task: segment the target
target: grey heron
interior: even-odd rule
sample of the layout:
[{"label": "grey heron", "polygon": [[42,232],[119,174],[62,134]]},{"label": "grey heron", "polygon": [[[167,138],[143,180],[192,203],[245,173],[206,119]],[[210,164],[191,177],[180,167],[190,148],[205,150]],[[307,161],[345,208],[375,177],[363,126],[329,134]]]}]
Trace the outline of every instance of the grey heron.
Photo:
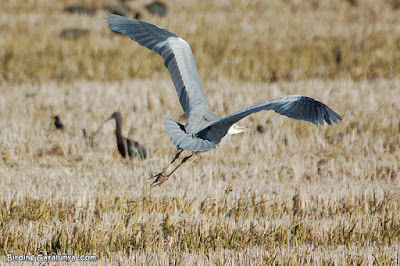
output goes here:
[{"label": "grey heron", "polygon": [[[342,119],[338,114],[323,103],[309,97],[297,95],[284,96],[268,100],[242,109],[225,117],[219,117],[210,111],[203,89],[190,45],[186,41],[174,34],[157,26],[141,21],[116,15],[109,14],[106,19],[110,29],[123,34],[145,47],[159,54],[164,60],[164,64],[169,71],[182,107],[187,116],[187,123],[183,125],[168,118],[164,118],[164,125],[169,137],[178,150],[170,164],[157,174],[153,186],[159,185],[167,180],[170,175],[179,167],[195,154],[219,147],[226,135],[244,132],[249,130],[234,124],[248,115],[264,110],[272,110],[290,118],[299,119],[323,125],[324,121],[330,125],[332,121],[336,123]],[[192,151],[190,155],[185,157],[168,175],[166,171],[184,150]]]},{"label": "grey heron", "polygon": [[123,136],[121,128],[122,128],[122,116],[120,112],[115,112],[99,126],[96,132],[97,133],[98,133],[105,123],[110,120],[115,119],[116,123],[116,128],[115,132],[117,143],[117,147],[119,152],[121,156],[125,158],[129,155],[130,158],[133,158],[135,156],[141,157],[139,158],[144,159],[146,158],[146,151],[145,147],[139,144],[139,142],[130,139]]}]

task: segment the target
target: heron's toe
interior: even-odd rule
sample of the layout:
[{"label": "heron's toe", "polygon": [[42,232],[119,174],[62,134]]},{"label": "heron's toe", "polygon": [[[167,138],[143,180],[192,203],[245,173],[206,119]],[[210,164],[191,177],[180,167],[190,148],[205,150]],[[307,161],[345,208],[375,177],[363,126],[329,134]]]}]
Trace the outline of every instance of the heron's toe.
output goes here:
[{"label": "heron's toe", "polygon": [[155,181],[151,184],[152,189],[153,188],[157,186],[162,184],[163,183],[168,179],[169,175],[165,176],[163,172],[162,172],[158,174],[153,177],[157,177]]}]

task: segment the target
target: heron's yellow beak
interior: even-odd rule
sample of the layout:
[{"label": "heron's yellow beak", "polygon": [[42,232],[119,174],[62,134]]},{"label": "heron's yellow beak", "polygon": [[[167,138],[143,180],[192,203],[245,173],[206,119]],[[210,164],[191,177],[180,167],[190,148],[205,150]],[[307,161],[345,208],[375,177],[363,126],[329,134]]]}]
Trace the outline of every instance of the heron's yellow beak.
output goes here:
[{"label": "heron's yellow beak", "polygon": [[235,124],[231,126],[228,131],[228,134],[232,135],[233,134],[237,134],[247,132],[251,132],[251,130],[247,128],[246,128]]},{"label": "heron's yellow beak", "polygon": [[247,128],[240,126],[239,125],[237,129],[242,133],[245,132],[251,132],[251,130]]}]

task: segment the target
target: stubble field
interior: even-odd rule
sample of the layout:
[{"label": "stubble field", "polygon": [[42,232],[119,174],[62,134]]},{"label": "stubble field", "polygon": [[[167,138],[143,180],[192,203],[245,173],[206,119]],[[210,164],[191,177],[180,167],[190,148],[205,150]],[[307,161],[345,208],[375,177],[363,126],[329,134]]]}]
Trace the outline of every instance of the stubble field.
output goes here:
[{"label": "stubble field", "polygon": [[[174,88],[161,59],[128,39],[110,32],[104,22],[105,12],[99,2],[85,2],[97,8],[95,16],[73,15],[62,12],[68,1],[33,1],[23,5],[7,0],[0,18],[1,39],[0,118],[0,231],[1,263],[6,261],[6,254],[52,254],[97,255],[97,263],[108,264],[293,264],[399,264],[400,236],[400,159],[400,81],[399,77],[400,49],[399,11],[391,1],[366,1],[354,6],[345,1],[331,3],[327,1],[273,1],[268,5],[258,2],[236,1],[217,4],[170,1],[167,17],[152,16],[144,11],[142,19],[171,30],[191,44],[211,111],[222,116],[263,100],[289,94],[307,95],[324,102],[342,116],[343,121],[330,127],[290,119],[271,112],[261,112],[242,120],[239,124],[254,130],[251,134],[232,136],[223,148],[198,155],[180,169],[162,186],[150,189],[153,178],[173,157],[175,150],[163,128],[163,115],[185,123]],[[109,122],[98,135],[94,134],[99,124],[118,109],[124,117],[124,133],[147,147],[148,159],[123,160],[116,150],[113,122]],[[66,27],[90,28],[90,35],[71,40],[59,37],[59,32]],[[64,131],[55,130],[51,117],[60,114],[65,126]],[[131,7],[141,9],[145,2],[127,1]],[[75,262],[79,265],[92,262]]]}]

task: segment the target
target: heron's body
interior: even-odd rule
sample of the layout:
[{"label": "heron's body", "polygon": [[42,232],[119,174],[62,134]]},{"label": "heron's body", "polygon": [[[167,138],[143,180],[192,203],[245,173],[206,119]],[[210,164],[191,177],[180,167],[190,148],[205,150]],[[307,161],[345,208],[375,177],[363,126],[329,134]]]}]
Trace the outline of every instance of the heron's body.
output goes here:
[{"label": "heron's body", "polygon": [[[152,24],[124,17],[109,14],[107,20],[110,28],[114,31],[124,34],[141,45],[157,53],[163,57],[165,66],[168,68],[182,107],[187,116],[187,121],[185,126],[167,118],[164,119],[165,128],[173,143],[179,151],[188,150],[194,153],[207,151],[217,147],[225,135],[246,130],[234,124],[250,114],[264,110],[272,110],[287,117],[309,121],[315,124],[320,124],[336,122],[341,119],[339,115],[323,103],[308,97],[295,95],[281,97],[265,101],[255,105],[247,107],[223,118],[212,113],[209,108],[191,49],[188,43],[174,34]],[[158,176],[157,180],[164,176],[165,169]],[[179,152],[172,162],[179,156]]]}]

